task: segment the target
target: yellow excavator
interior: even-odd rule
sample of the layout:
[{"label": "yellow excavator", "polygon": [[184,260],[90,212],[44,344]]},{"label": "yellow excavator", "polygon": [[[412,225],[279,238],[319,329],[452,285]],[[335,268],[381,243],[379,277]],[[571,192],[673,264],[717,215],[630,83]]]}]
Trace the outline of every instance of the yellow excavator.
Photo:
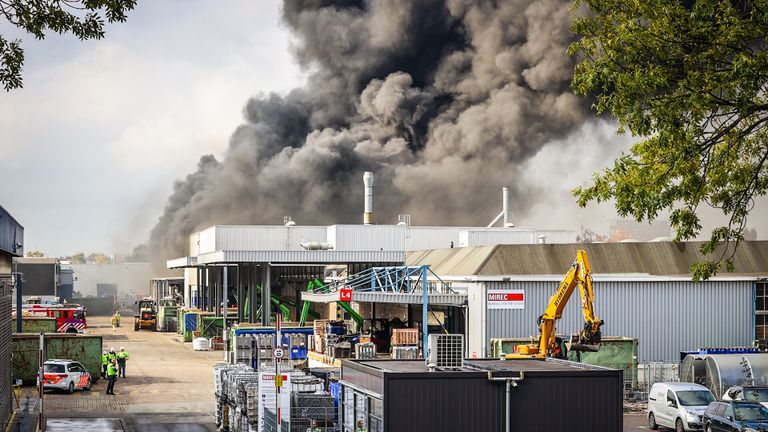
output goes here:
[{"label": "yellow excavator", "polygon": [[[586,251],[578,249],[577,256],[555,294],[551,296],[545,312],[538,318],[539,334],[539,342],[517,346],[516,352],[505,356],[510,359],[521,358],[543,358],[548,357],[567,358],[567,350],[582,352],[595,352],[599,350],[601,338],[600,328],[605,323],[596,317],[594,310],[594,294],[590,267]],[[571,335],[570,340],[566,343],[556,335],[556,324],[577,285],[581,296],[581,304],[585,322],[582,330],[577,334]]]}]

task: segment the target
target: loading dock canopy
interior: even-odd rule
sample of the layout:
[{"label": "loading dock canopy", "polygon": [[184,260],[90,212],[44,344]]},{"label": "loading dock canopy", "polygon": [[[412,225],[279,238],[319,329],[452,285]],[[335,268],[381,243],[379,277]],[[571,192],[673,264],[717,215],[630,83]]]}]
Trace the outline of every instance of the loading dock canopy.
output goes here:
[{"label": "loading dock canopy", "polygon": [[[352,301],[359,302],[391,303],[408,304],[422,304],[422,294],[419,292],[403,293],[397,292],[370,292],[352,291]],[[447,293],[445,294],[428,294],[428,304],[433,305],[456,306],[462,306],[466,304],[468,296],[464,293]],[[301,295],[302,300],[319,303],[332,303],[340,300],[339,292],[321,293],[303,292]]]},{"label": "loading dock canopy", "polygon": [[288,264],[305,264],[309,265],[320,264],[384,263],[395,263],[402,264],[405,260],[405,251],[353,251],[331,250],[308,250],[252,251],[221,250],[190,257],[183,257],[167,261],[167,268],[171,269],[207,265],[237,263],[267,263],[271,265]]}]

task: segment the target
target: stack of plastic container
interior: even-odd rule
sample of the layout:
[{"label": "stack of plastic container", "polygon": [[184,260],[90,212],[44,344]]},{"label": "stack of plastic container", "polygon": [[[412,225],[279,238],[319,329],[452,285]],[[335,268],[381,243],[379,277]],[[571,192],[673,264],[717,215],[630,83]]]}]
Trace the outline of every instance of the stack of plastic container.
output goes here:
[{"label": "stack of plastic container", "polygon": [[249,383],[244,386],[246,394],[246,412],[248,421],[250,428],[250,432],[255,432],[258,428],[258,417],[259,395],[259,390],[258,381],[253,383]]}]

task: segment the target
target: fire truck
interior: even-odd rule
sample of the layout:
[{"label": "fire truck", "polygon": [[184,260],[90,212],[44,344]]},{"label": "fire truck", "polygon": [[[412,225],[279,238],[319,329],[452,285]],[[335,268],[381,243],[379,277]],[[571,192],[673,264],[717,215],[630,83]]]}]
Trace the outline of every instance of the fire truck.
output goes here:
[{"label": "fire truck", "polygon": [[50,317],[56,319],[56,324],[57,332],[68,333],[79,333],[87,329],[87,322],[84,308],[80,307],[54,306],[48,307],[44,305],[34,304],[22,309],[22,316],[31,316]]}]

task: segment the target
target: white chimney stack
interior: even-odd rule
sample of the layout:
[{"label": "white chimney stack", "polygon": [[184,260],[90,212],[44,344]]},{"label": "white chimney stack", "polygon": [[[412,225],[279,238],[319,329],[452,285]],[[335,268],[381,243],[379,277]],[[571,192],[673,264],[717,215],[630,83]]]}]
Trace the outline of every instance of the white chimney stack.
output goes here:
[{"label": "white chimney stack", "polygon": [[374,223],[373,204],[373,194],[374,176],[372,172],[364,172],[363,179],[365,190],[364,215],[364,224],[369,225]]},{"label": "white chimney stack", "polygon": [[509,215],[509,188],[504,186],[503,191],[503,195],[502,199],[503,203],[502,209],[503,217],[503,227],[511,227],[515,226],[511,223]]}]

